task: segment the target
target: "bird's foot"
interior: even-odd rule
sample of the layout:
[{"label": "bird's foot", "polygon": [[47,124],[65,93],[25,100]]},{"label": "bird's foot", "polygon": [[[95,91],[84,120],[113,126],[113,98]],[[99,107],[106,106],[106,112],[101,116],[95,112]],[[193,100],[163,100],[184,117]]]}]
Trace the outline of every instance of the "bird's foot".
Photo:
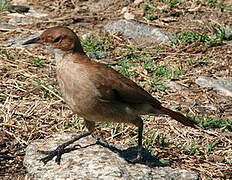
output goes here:
[{"label": "bird's foot", "polygon": [[61,156],[65,153],[67,153],[77,149],[79,146],[80,148],[80,145],[76,145],[70,148],[64,148],[66,147],[62,144],[63,145],[59,145],[55,150],[49,151],[38,150],[38,152],[46,155],[48,155],[44,157],[39,160],[41,161],[45,164],[51,160],[55,157],[56,157],[55,162],[58,164],[60,164]]},{"label": "bird's foot", "polygon": [[43,158],[40,159],[40,161],[41,161],[45,164],[51,160],[55,157],[56,157],[55,162],[58,164],[60,164],[60,162],[62,154],[70,152],[77,149],[77,147],[80,147],[80,145],[76,145],[72,147],[68,148],[68,146],[78,140],[91,134],[93,132],[87,131],[89,132],[85,132],[76,136],[72,139],[71,140],[64,143],[58,146],[55,150],[51,151],[43,151],[39,150],[38,152],[43,153],[41,154],[46,154],[47,156]]},{"label": "bird's foot", "polygon": [[144,152],[142,147],[138,147],[137,152],[137,156],[129,161],[134,164],[136,163],[140,163],[144,161]]}]

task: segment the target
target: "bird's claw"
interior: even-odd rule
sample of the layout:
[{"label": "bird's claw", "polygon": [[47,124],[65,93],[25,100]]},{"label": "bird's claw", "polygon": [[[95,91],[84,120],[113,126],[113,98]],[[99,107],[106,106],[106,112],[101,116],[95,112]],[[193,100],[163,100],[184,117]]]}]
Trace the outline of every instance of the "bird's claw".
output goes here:
[{"label": "bird's claw", "polygon": [[129,161],[134,164],[136,163],[140,163],[144,161],[144,154],[142,149],[138,149],[137,156]]},{"label": "bird's claw", "polygon": [[48,155],[44,157],[39,160],[42,161],[44,164],[45,165],[51,160],[55,157],[56,157],[55,161],[58,165],[59,163],[60,165],[61,157],[63,154],[71,151],[77,149],[77,147],[81,147],[80,145],[76,145],[70,148],[66,148],[62,145],[58,146],[55,150],[51,151],[38,150],[38,152],[43,154]]},{"label": "bird's claw", "polygon": [[37,152],[43,153],[41,154],[45,154],[48,155],[40,159],[38,159],[44,163],[44,165],[45,165],[56,156],[55,162],[58,164],[60,164],[61,156],[63,153],[64,152],[60,151],[61,150],[57,148],[56,150],[50,151],[41,151],[41,150]]},{"label": "bird's claw", "polygon": [[140,156],[137,156],[137,157],[130,160],[130,162],[134,164],[143,162],[143,160],[144,158]]}]

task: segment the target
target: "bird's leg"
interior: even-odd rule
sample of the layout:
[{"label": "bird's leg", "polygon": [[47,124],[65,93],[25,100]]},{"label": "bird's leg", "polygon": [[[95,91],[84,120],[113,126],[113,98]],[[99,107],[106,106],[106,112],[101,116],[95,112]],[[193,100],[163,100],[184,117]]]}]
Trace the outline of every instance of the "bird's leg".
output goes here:
[{"label": "bird's leg", "polygon": [[137,118],[133,120],[133,124],[137,126],[138,128],[138,146],[137,153],[137,157],[131,160],[132,164],[133,163],[141,162],[143,159],[143,147],[142,142],[143,126],[143,120],[139,117],[137,117]]},{"label": "bird's leg", "polygon": [[89,136],[92,132],[93,131],[88,131],[86,132],[85,132],[76,136],[72,139],[71,140],[64,143],[58,146],[55,150],[51,151],[38,151],[40,152],[47,155],[46,157],[39,159],[45,164],[51,160],[56,156],[55,162],[58,164],[60,164],[61,157],[63,153],[69,152],[75,148],[66,148],[66,147],[80,139],[84,137]]},{"label": "bird's leg", "polygon": [[138,127],[138,149],[137,160],[139,161],[143,159],[143,147],[142,142],[143,128],[143,121],[141,125],[141,126]]}]

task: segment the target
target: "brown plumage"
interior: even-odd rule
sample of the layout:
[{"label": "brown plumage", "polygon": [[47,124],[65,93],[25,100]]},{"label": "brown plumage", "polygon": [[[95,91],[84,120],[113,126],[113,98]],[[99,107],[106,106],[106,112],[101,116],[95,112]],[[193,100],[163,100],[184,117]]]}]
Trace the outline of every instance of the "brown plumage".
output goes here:
[{"label": "brown plumage", "polygon": [[[72,111],[80,116],[84,117],[86,125],[89,131],[84,136],[91,134],[95,126],[95,122],[106,122],[104,121],[123,123],[131,123],[137,126],[139,130],[139,139],[138,143],[140,150],[142,146],[142,138],[143,124],[142,119],[138,116],[146,114],[154,115],[155,114],[166,114],[183,124],[192,127],[196,127],[196,122],[186,117],[180,113],[171,110],[162,106],[161,103],[134,82],[113,69],[102,64],[89,59],[84,52],[79,39],[73,31],[65,27],[53,27],[42,33],[40,37],[28,41],[23,44],[37,43],[50,45],[55,48],[57,67],[57,77],[61,92],[65,101],[72,110]],[[55,156],[49,156],[42,159],[45,163]],[[72,141],[65,144],[69,145],[74,141],[80,139],[82,136],[79,136]],[[60,161],[60,156],[58,152],[56,162]],[[138,158],[141,158],[140,153]],[[63,150],[67,145],[64,148],[62,145]]]}]

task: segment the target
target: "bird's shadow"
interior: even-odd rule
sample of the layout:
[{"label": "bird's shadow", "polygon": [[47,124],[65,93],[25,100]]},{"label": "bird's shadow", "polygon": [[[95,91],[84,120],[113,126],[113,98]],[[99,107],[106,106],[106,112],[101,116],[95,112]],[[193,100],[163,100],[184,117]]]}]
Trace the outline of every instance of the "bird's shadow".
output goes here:
[{"label": "bird's shadow", "polygon": [[[110,145],[99,137],[94,137],[96,140],[96,142],[84,146],[80,146],[79,144],[63,149],[62,154],[68,153],[75,150],[86,148],[91,147],[89,146],[99,145],[103,147],[108,149],[114,153],[116,153],[130,164],[142,164],[146,165],[150,167],[166,167],[171,165],[163,163],[156,157],[152,155],[147,149],[143,148],[142,151],[142,158],[138,160],[136,160],[138,153],[138,147],[130,147],[126,149],[122,150],[112,145]],[[49,154],[54,153],[53,151],[48,151],[38,150],[40,153],[48,155],[49,158]],[[53,155],[51,159],[49,161],[55,156]],[[43,162],[43,158],[39,160],[42,160]],[[46,161],[45,164],[47,163]]]},{"label": "bird's shadow", "polygon": [[[103,141],[99,140],[97,140],[96,143],[98,145],[104,146],[103,147],[108,149],[113,152],[118,154],[121,158],[125,159],[128,163],[133,164],[135,164],[136,163],[132,161],[137,157],[138,151],[138,147],[130,147],[126,149],[122,150],[117,148],[117,147],[110,145],[107,143]],[[162,163],[157,157],[153,156],[152,155],[147,149],[143,148],[142,151],[143,155],[142,160],[138,161],[136,161],[137,164],[142,164],[146,165],[150,167],[165,167],[170,165],[168,164]]]}]

